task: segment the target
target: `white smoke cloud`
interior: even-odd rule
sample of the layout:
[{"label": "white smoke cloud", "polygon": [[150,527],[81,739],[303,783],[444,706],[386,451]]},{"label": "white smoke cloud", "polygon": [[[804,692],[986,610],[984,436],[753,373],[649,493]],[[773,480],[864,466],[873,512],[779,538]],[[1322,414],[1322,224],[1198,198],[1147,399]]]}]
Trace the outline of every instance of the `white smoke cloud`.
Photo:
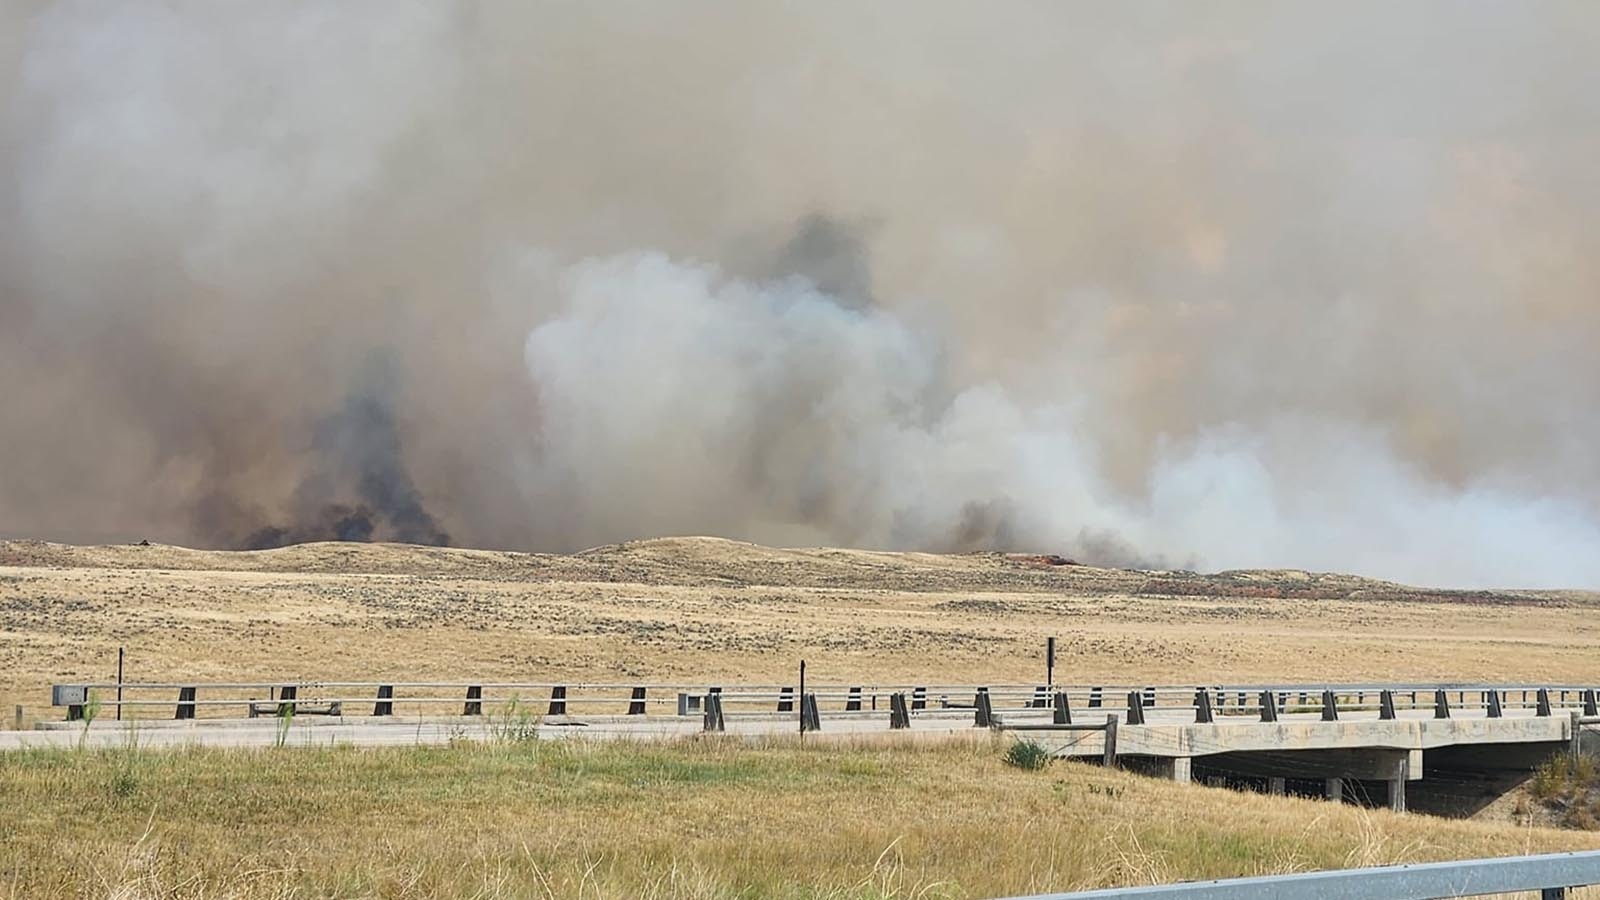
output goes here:
[{"label": "white smoke cloud", "polygon": [[[1400,462],[1377,433],[1288,416],[1264,431],[1222,427],[1162,453],[1144,491],[1131,497],[1112,488],[1078,435],[1087,427],[1069,403],[1026,408],[996,383],[952,384],[939,341],[880,308],[853,309],[799,278],[757,282],[730,277],[716,267],[650,253],[587,261],[565,273],[560,311],[530,334],[525,352],[542,411],[542,496],[558,495],[583,540],[707,531],[778,543],[841,541],[869,546],[953,549],[996,546],[1087,554],[1107,562],[1234,567],[1298,566],[1336,571],[1358,558],[1363,570],[1414,583],[1549,586],[1600,583],[1600,527],[1575,503],[1511,496],[1486,487],[1442,488]],[[1139,556],[1138,548],[1161,548],[1176,560]]]}]

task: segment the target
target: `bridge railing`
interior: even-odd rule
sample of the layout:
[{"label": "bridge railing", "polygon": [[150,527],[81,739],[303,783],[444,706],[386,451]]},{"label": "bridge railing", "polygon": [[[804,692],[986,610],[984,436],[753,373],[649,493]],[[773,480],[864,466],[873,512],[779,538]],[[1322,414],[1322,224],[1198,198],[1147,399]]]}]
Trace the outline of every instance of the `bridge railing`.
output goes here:
[{"label": "bridge railing", "polygon": [[1350,715],[1390,718],[1421,712],[1442,718],[1458,714],[1497,716],[1516,709],[1550,716],[1569,710],[1597,716],[1596,689],[1590,686],[1457,683],[1341,684],[1288,683],[1188,685],[886,684],[824,682],[806,685],[803,698],[798,684],[702,684],[645,682],[365,681],[282,681],[238,682],[110,682],[54,686],[51,705],[66,708],[68,720],[92,715],[121,718],[223,718],[285,714],[374,715],[702,716],[710,696],[716,695],[719,715],[731,719],[800,715],[808,700],[822,718],[868,717],[892,712],[898,695],[908,718],[972,717],[979,726],[1041,718],[1070,721],[1073,715],[1119,712],[1124,723],[1136,727],[1152,715],[1171,723],[1178,710],[1200,722],[1272,720],[1278,716],[1318,712],[1324,719]]},{"label": "bridge railing", "polygon": [[1419,900],[1539,891],[1545,900],[1564,897],[1569,889],[1600,883],[1600,850],[1567,853],[1390,866],[1115,889],[1034,895],[1014,900],[1198,900],[1310,900],[1335,896],[1344,900]]}]

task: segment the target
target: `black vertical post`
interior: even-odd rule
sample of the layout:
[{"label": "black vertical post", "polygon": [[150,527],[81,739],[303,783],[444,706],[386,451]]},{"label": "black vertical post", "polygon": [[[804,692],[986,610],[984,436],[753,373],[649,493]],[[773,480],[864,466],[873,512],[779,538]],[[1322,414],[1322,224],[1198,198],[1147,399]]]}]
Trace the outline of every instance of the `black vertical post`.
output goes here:
[{"label": "black vertical post", "polygon": [[1053,724],[1071,724],[1072,720],[1067,692],[1055,692],[1054,701]]},{"label": "black vertical post", "polygon": [[806,696],[805,683],[806,663],[803,659],[800,661],[799,676],[799,695],[802,701],[800,705],[800,723],[799,728],[802,735],[805,733],[805,708],[804,697]]},{"label": "black vertical post", "polygon": [[904,692],[897,692],[890,695],[890,705],[891,709],[890,726],[891,730],[906,729],[910,727],[910,719]]},{"label": "black vertical post", "polygon": [[1047,688],[1053,688],[1053,671],[1055,663],[1056,653],[1056,637],[1047,637],[1047,644],[1046,652],[1047,660]]},{"label": "black vertical post", "polygon": [[191,720],[195,718],[196,710],[196,687],[180,687],[178,703],[175,713],[175,719],[184,720]]},{"label": "black vertical post", "polygon": [[117,685],[117,698],[116,721],[122,720],[123,683],[124,679],[124,648],[119,647],[118,654]]},{"label": "black vertical post", "polygon": [[1145,725],[1142,697],[1138,691],[1130,691],[1127,700],[1128,707],[1127,720],[1128,725]]}]

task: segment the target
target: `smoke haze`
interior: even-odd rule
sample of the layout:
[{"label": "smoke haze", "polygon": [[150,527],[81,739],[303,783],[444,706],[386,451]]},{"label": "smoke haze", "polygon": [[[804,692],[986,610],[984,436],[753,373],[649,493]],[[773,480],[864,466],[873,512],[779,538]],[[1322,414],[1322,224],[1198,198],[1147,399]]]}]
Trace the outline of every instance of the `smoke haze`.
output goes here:
[{"label": "smoke haze", "polygon": [[560,551],[662,534],[708,533],[772,544],[1049,551],[1096,563],[1191,567],[1295,566],[1447,585],[1600,586],[1600,92],[1592,90],[1600,17],[1591,3],[1233,4],[801,4],[426,2],[104,4],[0,4],[0,536],[243,547],[337,537]]}]

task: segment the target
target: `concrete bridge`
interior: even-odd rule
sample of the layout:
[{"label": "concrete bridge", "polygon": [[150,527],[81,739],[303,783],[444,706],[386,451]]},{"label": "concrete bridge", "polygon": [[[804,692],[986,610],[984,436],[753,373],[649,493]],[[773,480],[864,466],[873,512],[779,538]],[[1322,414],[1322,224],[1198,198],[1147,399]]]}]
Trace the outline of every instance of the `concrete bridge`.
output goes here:
[{"label": "concrete bridge", "polygon": [[709,731],[746,735],[780,734],[949,736],[984,728],[1037,742],[1057,757],[1090,759],[1175,779],[1452,815],[1468,815],[1504,793],[1556,752],[1577,752],[1587,725],[1600,724],[1595,688],[1570,685],[1403,684],[1102,687],[1039,685],[750,685],[487,683],[278,682],[274,683],[61,685],[52,693],[69,721],[41,724],[36,731],[0,733],[0,747],[116,743],[133,727],[146,746],[188,743],[259,745],[285,740],[279,729],[292,731],[288,743],[428,743],[494,735],[512,727],[528,736],[657,739]]},{"label": "concrete bridge", "polygon": [[[1585,726],[1600,724],[1595,691],[1587,688],[1509,688],[1485,685],[1410,685],[1394,688],[1365,686],[1147,689],[1131,692],[1114,709],[1087,709],[1074,716],[995,712],[998,728],[1038,742],[1059,758],[1113,759],[1120,766],[1182,781],[1257,787],[1271,792],[1385,803],[1392,809],[1463,815],[1476,811],[1528,777],[1532,770],[1558,752],[1575,752],[1600,736],[1586,732]],[[1231,707],[1217,704],[1225,696],[1236,701]]]}]

